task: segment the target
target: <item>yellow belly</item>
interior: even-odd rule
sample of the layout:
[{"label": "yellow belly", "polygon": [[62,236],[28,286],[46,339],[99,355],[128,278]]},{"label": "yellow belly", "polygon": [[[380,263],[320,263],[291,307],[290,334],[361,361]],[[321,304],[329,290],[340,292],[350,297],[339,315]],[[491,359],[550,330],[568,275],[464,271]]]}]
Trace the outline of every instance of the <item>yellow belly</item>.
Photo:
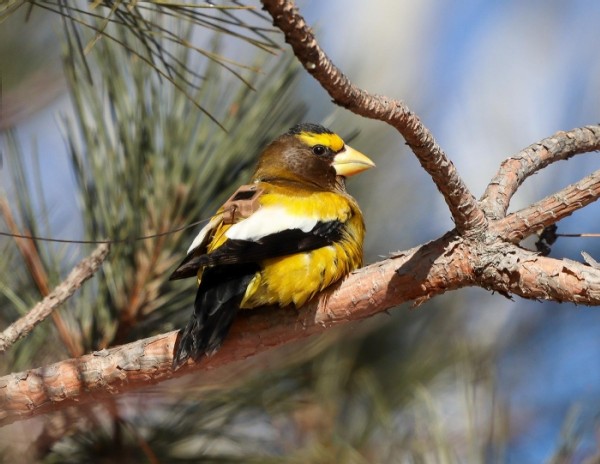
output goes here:
[{"label": "yellow belly", "polygon": [[274,305],[285,306],[293,303],[298,308],[317,293],[358,267],[362,264],[362,236],[359,241],[349,240],[342,244],[334,244],[309,252],[265,260],[262,264],[262,270],[257,273],[247,288],[240,308],[252,308],[265,305]]},{"label": "yellow belly", "polygon": [[[286,214],[317,218],[322,221],[331,221],[336,220],[345,224],[341,240],[331,245],[308,252],[267,259],[259,263],[260,268],[246,289],[240,308],[252,308],[268,305],[286,306],[293,303],[297,307],[302,305],[317,293],[362,265],[362,247],[365,231],[362,215],[356,203],[351,197],[338,193],[306,190],[289,195],[288,188],[270,184],[259,184],[267,191],[260,199],[262,207],[285,205]],[[221,224],[207,247],[207,252],[212,252],[221,246],[227,239],[226,233],[232,225]],[[200,281],[201,270],[198,277]]]}]

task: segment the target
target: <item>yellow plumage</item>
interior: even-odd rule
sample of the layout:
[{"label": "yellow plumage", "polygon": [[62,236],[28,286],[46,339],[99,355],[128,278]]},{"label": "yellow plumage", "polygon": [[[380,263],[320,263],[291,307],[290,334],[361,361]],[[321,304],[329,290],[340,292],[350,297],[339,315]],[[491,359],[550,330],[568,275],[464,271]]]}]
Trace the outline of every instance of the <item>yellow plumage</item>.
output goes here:
[{"label": "yellow plumage", "polygon": [[319,220],[339,220],[347,225],[340,242],[308,252],[263,260],[262,270],[257,273],[244,295],[240,308],[246,308],[275,304],[286,306],[292,303],[296,306],[300,306],[317,293],[361,265],[363,256],[362,247],[365,229],[361,213],[355,201],[349,196],[327,192],[312,192],[307,195],[292,196],[290,192],[286,194],[284,188],[271,195],[268,190],[260,204],[283,205],[290,215],[300,215],[314,217]]},{"label": "yellow plumage", "polygon": [[363,155],[347,146],[339,136],[318,125],[304,124],[295,127],[269,145],[261,155],[251,185],[240,189],[216,214],[193,242],[186,258],[173,275],[174,279],[197,275],[199,286],[193,316],[183,333],[175,354],[174,367],[178,367],[190,357],[195,358],[218,349],[230,326],[237,308],[246,309],[269,305],[300,307],[316,294],[361,265],[365,226],[358,204],[345,190],[343,178],[372,167],[373,163]]}]

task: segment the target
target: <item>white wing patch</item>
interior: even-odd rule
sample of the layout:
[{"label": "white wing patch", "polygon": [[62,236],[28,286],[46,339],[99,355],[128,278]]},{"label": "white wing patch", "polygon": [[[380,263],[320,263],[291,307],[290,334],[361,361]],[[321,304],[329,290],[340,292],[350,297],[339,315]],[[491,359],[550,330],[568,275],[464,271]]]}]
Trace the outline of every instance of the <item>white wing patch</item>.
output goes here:
[{"label": "white wing patch", "polygon": [[316,225],[318,221],[315,217],[291,215],[284,207],[264,207],[260,209],[247,218],[232,226],[225,234],[230,239],[256,241],[266,236],[280,232],[289,229],[299,229],[305,232],[311,231]]},{"label": "white wing patch", "polygon": [[189,254],[196,248],[201,245],[206,238],[209,233],[214,229],[222,218],[221,214],[215,216],[210,220],[208,224],[203,227],[195,238],[192,243],[188,249],[187,254]]}]

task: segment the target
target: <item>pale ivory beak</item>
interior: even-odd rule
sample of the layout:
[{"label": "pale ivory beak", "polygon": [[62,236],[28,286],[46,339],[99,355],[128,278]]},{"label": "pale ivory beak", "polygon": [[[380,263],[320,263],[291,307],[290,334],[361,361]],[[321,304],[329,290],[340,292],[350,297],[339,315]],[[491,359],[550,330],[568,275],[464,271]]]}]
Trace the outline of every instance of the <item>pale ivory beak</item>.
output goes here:
[{"label": "pale ivory beak", "polygon": [[375,167],[375,163],[365,155],[346,145],[344,149],[333,158],[333,166],[338,176],[348,177],[357,174],[373,167]]}]

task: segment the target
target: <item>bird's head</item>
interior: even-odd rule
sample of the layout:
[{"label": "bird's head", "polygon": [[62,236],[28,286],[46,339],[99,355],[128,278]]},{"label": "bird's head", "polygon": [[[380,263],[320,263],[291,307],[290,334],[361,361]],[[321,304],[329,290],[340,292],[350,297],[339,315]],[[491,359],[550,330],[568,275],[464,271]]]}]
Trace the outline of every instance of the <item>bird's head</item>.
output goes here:
[{"label": "bird's head", "polygon": [[341,137],[329,130],[319,125],[306,123],[294,126],[287,132],[269,144],[260,156],[254,177],[255,181],[291,181],[311,184],[317,187],[330,190],[340,185],[335,178],[351,176],[376,166],[369,158],[344,143]]}]

